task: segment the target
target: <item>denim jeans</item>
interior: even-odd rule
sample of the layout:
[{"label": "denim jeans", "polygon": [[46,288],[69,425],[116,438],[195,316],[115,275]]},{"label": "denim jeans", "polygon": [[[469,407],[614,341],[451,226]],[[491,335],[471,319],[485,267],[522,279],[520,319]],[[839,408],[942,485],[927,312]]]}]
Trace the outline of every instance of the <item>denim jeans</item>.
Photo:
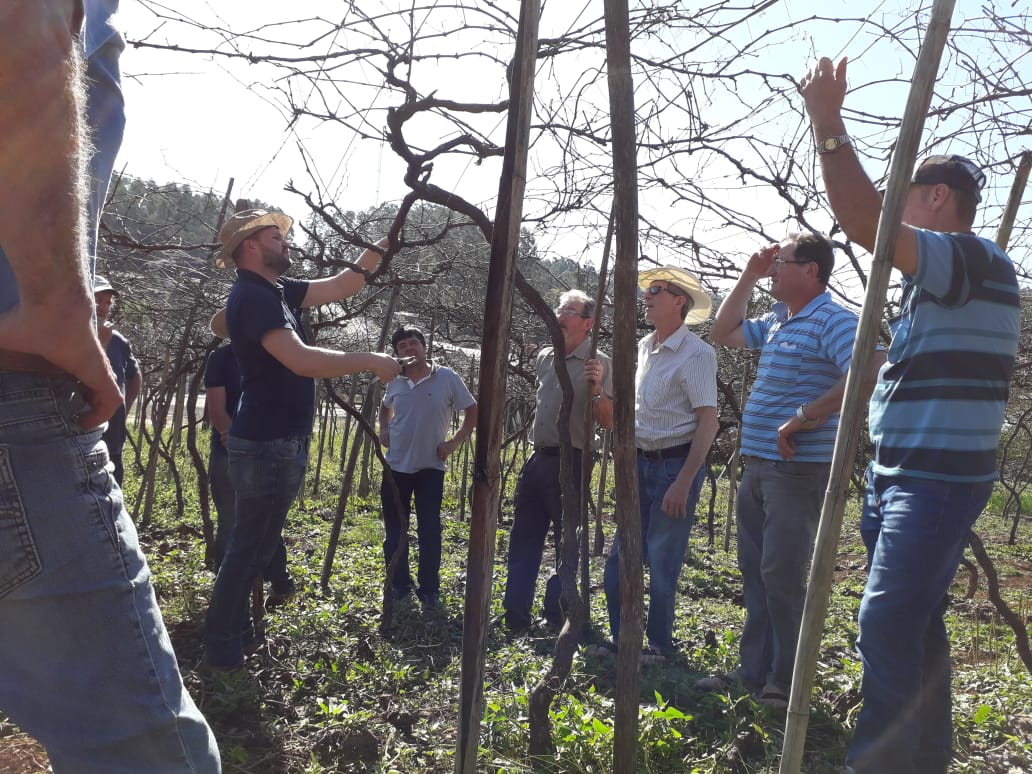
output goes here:
[{"label": "denim jeans", "polygon": [[790,687],[805,597],[806,582],[825,489],[831,464],[762,459],[750,457],[747,461],[736,499],[738,535],[738,563],[743,578],[746,618],[740,642],[740,661],[743,681],[752,688],[772,683],[787,693]]},{"label": "denim jeans", "polygon": [[[639,501],[643,531],[643,555],[649,558],[649,607],[645,631],[649,645],[665,653],[673,651],[673,626],[677,586],[695,519],[695,512],[706,470],[701,467],[693,482],[686,505],[687,515],[679,520],[668,516],[661,508],[665,493],[683,466],[686,457],[648,459],[639,453],[637,458]],[[618,642],[620,619],[619,569],[619,540],[615,539],[605,564],[603,581],[613,641]]]},{"label": "denim jeans", "polygon": [[108,421],[107,426],[102,437],[108,449],[109,456],[113,465],[114,476],[120,487],[124,484],[123,450],[125,445],[127,435],[125,407],[123,403]]},{"label": "denim jeans", "polygon": [[[400,494],[404,518],[397,511],[392,491],[385,478],[381,485],[381,499],[385,530],[384,551],[385,563],[389,564],[401,540],[403,524],[408,524],[414,498],[417,521],[417,535],[419,551],[417,595],[423,600],[439,593],[442,543],[441,506],[443,496],[444,470],[429,468],[410,473],[392,472]],[[398,597],[408,594],[413,585],[409,564],[407,542],[395,570],[392,585]]]},{"label": "denim jeans", "polygon": [[[512,628],[525,628],[532,623],[531,609],[547,536],[551,530],[556,553],[555,565],[546,582],[543,606],[545,617],[551,620],[558,620],[562,618],[561,585],[557,571],[561,541],[562,519],[560,469],[560,455],[536,451],[525,463],[517,483],[514,498],[514,513],[510,539],[503,606],[506,612],[506,624]],[[575,449],[574,462],[576,469],[575,484],[579,491],[580,481],[581,451]]]},{"label": "denim jeans", "polygon": [[0,708],[46,747],[54,771],[81,774],[156,772],[218,772],[220,768],[215,739],[184,687],[154,593],[150,572],[118,488],[108,469],[108,454],[99,429],[84,433],[76,421],[85,405],[74,380],[0,371]]},{"label": "denim jeans", "polygon": [[236,495],[236,519],[215,583],[206,619],[205,636],[207,650],[206,661],[214,667],[232,667],[242,663],[244,647],[255,635],[248,602],[252,584],[272,559],[281,543],[281,533],[290,507],[299,492],[306,470],[309,441],[307,436],[265,441],[252,441],[229,436],[229,478]]},{"label": "denim jeans", "polygon": [[952,737],[949,642],[943,618],[947,603],[947,592],[961,560],[969,532],[991,495],[993,483],[962,484],[902,477],[888,477],[870,474],[861,530],[870,556],[869,577],[860,608],[857,646],[863,665],[863,704],[846,760],[858,774],[944,774],[952,754]]},{"label": "denim jeans", "polygon": [[[208,474],[210,490],[216,513],[216,527],[214,551],[214,567],[216,574],[221,565],[236,519],[236,495],[229,477],[228,452],[214,434],[210,443]],[[271,582],[273,593],[285,594],[293,590],[294,584],[287,568],[287,552],[281,536],[276,550],[270,562],[264,569],[262,575],[264,580]]]}]

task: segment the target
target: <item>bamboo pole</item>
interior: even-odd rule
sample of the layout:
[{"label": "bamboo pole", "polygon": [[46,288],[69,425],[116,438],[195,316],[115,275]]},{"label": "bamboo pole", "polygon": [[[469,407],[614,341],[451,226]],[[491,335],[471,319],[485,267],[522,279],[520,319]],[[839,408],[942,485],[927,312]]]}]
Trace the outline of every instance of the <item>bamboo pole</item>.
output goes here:
[{"label": "bamboo pole", "polygon": [[821,638],[826,618],[836,552],[852,464],[855,459],[861,425],[866,407],[864,383],[868,381],[876,341],[880,328],[894,251],[914,164],[949,28],[955,0],[935,0],[929,22],[917,61],[898,139],[891,161],[888,188],[882,204],[872,265],[849,369],[829,478],[816,539],[794,668],[779,774],[796,774],[800,772],[805,744],[810,700]]},{"label": "bamboo pole", "polygon": [[1007,249],[1016,215],[1024,192],[1032,165],[1032,151],[1027,150],[1022,153],[1018,168],[998,232],[996,240],[997,245],[1003,250]]},{"label": "bamboo pole", "polygon": [[474,467],[464,618],[459,714],[455,762],[455,774],[474,774],[476,767],[480,725],[483,712],[483,678],[499,504],[500,454],[503,437],[504,389],[508,367],[508,348],[515,269],[525,186],[541,4],[539,0],[522,0],[512,72],[505,150],[495,216],[485,306]]},{"label": "bamboo pole", "polygon": [[[738,482],[738,472],[740,464],[741,440],[741,425],[740,423],[738,438],[735,445],[735,449],[728,465],[728,474],[729,488],[726,520],[723,538],[723,548],[725,552],[729,551],[731,536],[736,518],[735,506]],[[747,387],[749,379],[750,361],[746,359],[743,366],[740,405],[743,412],[746,403],[748,391]]]},{"label": "bamboo pole", "polygon": [[614,427],[613,442],[616,489],[617,534],[619,540],[620,614],[614,723],[615,728],[613,774],[629,774],[637,770],[640,681],[640,652],[643,630],[643,580],[641,530],[637,485],[637,466],[634,427],[634,376],[637,353],[636,328],[638,229],[636,142],[634,118],[634,96],[630,62],[629,10],[627,0],[605,0],[605,21],[613,155],[616,252],[614,264],[614,331],[612,356],[614,376]]},{"label": "bamboo pole", "polygon": [[[580,475],[581,479],[580,524],[580,591],[583,609],[586,616],[590,610],[590,589],[589,544],[590,525],[588,503],[594,459],[593,442],[595,434],[594,404],[589,399],[586,403],[583,419],[585,438]],[[594,318],[591,333],[590,358],[596,357],[606,290],[613,234],[613,217],[615,213],[611,213],[607,228],[595,302]],[[596,520],[600,516],[602,505],[601,492],[596,504]]]}]

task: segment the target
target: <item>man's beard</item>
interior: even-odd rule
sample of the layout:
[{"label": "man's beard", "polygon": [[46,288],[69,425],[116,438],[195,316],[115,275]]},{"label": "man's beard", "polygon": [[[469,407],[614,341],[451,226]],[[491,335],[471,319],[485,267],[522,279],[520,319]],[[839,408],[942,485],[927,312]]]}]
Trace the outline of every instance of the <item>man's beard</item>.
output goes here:
[{"label": "man's beard", "polygon": [[276,276],[281,276],[291,267],[291,261],[288,255],[282,251],[275,251],[263,246],[263,263],[265,267],[274,272]]}]

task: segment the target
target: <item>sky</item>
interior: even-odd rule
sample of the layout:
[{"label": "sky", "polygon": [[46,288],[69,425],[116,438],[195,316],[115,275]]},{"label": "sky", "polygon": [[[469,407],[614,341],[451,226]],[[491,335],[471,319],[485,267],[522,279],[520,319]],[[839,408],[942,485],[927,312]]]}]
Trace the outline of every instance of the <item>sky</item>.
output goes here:
[{"label": "sky", "polygon": [[[223,193],[233,177],[233,199],[244,197],[269,202],[297,217],[307,213],[304,203],[282,188],[291,179],[303,190],[325,189],[343,209],[363,209],[382,201],[397,201],[407,190],[401,182],[402,164],[384,143],[347,136],[335,127],[298,124],[286,129],[289,117],[277,84],[265,81],[271,71],[201,53],[173,52],[129,45],[122,58],[127,109],[126,135],[117,166],[133,175]],[[899,76],[914,65],[904,59],[870,55],[867,41],[853,37],[850,25],[823,24],[819,41],[805,35],[793,39],[783,68],[797,78],[818,53],[836,57],[847,52],[853,62],[849,82],[864,85],[849,97],[889,112],[900,112],[907,93],[899,84],[878,86],[880,80]],[[208,0],[177,0],[174,11],[201,24],[254,30],[267,21],[331,14],[339,4],[329,0],[293,0],[289,5],[266,3],[219,3]],[[130,41],[146,40],[188,48],[210,45],[211,37],[189,27],[161,20],[162,4],[153,0],[123,0],[118,23]],[[497,189],[501,163],[491,159],[478,166],[466,160],[448,167],[442,161],[434,171],[434,181],[455,189],[490,212]],[[497,79],[497,69],[469,67],[456,71],[443,61],[436,71],[442,95],[493,103],[505,97],[506,85]],[[818,12],[833,13],[826,2],[794,0],[777,4],[729,35],[761,38],[773,28]],[[541,242],[546,250],[597,263],[602,229],[573,222],[553,235],[554,243]],[[545,4],[541,30],[542,39],[576,27],[581,18],[600,15],[601,0]],[[775,231],[788,216],[783,202],[772,201],[768,192],[737,188],[732,177],[718,194],[727,196],[772,224]],[[651,199],[641,201],[642,213],[665,222],[672,231],[700,229],[697,212],[677,202]],[[706,239],[746,258],[755,239],[726,224],[705,224]],[[478,119],[498,142],[504,137],[505,114],[496,114]],[[797,115],[785,114],[786,131],[800,134],[804,129]],[[347,106],[349,88],[345,83],[343,105],[356,111],[385,108],[387,103]],[[955,15],[977,11],[980,0],[959,0]],[[345,41],[326,39],[310,50],[331,50]],[[382,112],[365,128],[372,133],[382,131]],[[300,102],[312,98],[300,83],[293,94]],[[547,163],[540,162],[530,174],[548,177]],[[305,153],[318,181],[313,183],[305,165]],[[868,164],[869,173],[880,176],[886,169]],[[500,4],[515,14],[515,1]],[[504,60],[511,52],[489,52]],[[861,138],[866,127],[850,127]],[[645,243],[643,252],[662,251]],[[871,13],[886,5],[885,0],[872,6]],[[384,101],[397,97],[382,91]],[[707,109],[721,110],[715,101]],[[420,83],[429,92],[435,85]]]}]

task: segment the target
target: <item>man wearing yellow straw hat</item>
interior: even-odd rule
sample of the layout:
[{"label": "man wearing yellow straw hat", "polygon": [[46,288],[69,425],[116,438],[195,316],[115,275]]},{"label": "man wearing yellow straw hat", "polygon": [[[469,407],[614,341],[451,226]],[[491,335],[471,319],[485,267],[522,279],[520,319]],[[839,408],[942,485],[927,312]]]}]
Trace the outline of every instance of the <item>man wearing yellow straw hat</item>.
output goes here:
[{"label": "man wearing yellow straw hat", "polygon": [[[328,279],[300,280],[284,276],[291,264],[286,238],[293,221],[283,213],[251,208],[229,218],[218,234],[222,247],[214,261],[219,268],[237,267],[237,276],[226,306],[227,327],[242,376],[242,396],[228,436],[229,474],[236,496],[236,519],[215,583],[206,620],[206,665],[216,670],[230,670],[242,667],[244,654],[262,643],[250,619],[248,600],[252,581],[262,573],[280,544],[280,535],[289,509],[303,481],[315,408],[314,379],[370,371],[386,383],[400,372],[399,361],[382,353],[346,353],[310,346],[300,320],[302,308],[331,303],[354,295],[366,285],[364,272],[347,269]],[[381,252],[370,247],[356,261],[361,270],[373,271],[380,262]]]},{"label": "man wearing yellow straw hat", "polygon": [[[662,267],[639,272],[639,285],[645,294],[646,318],[656,329],[639,342],[635,387],[635,429],[639,495],[644,557],[649,564],[649,604],[646,631],[648,642],[642,654],[643,663],[661,662],[674,653],[673,631],[676,590],[704,477],[706,457],[718,430],[715,351],[687,327],[708,320],[713,306],[709,295],[692,273],[677,267]],[[619,542],[615,539],[604,569],[604,585],[613,641],[618,642],[620,619],[619,570]]]}]

